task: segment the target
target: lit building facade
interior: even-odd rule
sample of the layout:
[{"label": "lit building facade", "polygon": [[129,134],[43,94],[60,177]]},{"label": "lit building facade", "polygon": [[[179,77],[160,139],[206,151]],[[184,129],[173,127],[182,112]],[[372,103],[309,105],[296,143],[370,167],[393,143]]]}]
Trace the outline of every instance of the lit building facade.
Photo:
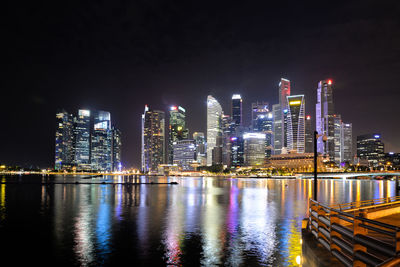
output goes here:
[{"label": "lit building facade", "polygon": [[111,121],[111,117],[109,112],[103,111],[92,111],[93,121],[93,126],[91,134],[91,169],[99,171],[112,171],[112,140]]},{"label": "lit building facade", "polygon": [[304,95],[294,95],[292,96],[287,96],[288,109],[287,122],[287,147],[290,152],[299,153],[305,153],[305,100]]},{"label": "lit building facade", "polygon": [[64,109],[56,113],[56,124],[55,147],[55,170],[63,170],[72,168],[74,164],[75,153],[74,144],[75,137],[74,136],[74,120],[73,115],[68,113]]},{"label": "lit building facade", "polygon": [[91,170],[91,159],[90,161],[91,145],[91,114],[89,110],[83,110],[78,110],[78,115],[75,119],[75,125],[74,129],[75,137],[75,164],[77,170]]},{"label": "lit building facade", "polygon": [[213,97],[210,94],[207,98],[207,165],[210,166],[212,165],[212,160],[213,150],[217,145],[217,136],[221,137],[222,135],[221,122],[221,118],[223,113],[222,108],[218,101]]},{"label": "lit building facade", "polygon": [[332,80],[323,80],[318,83],[317,93],[316,114],[316,130],[318,133],[320,135],[326,135],[328,141],[324,142],[322,136],[317,139],[317,149],[318,153],[325,155],[329,155],[331,161],[334,161],[334,151],[335,147],[334,140],[334,116],[333,89]]},{"label": "lit building facade", "polygon": [[155,110],[150,110],[146,104],[144,113],[142,116],[142,171],[145,173],[159,173],[159,169],[160,165],[165,163],[165,114],[163,111]]},{"label": "lit building facade", "polygon": [[368,134],[357,136],[357,157],[362,160],[368,160],[369,166],[376,167],[380,165],[383,165],[385,156],[384,151],[384,144],[381,139],[381,134]]},{"label": "lit building facade", "polygon": [[288,107],[287,98],[291,93],[291,85],[289,80],[282,77],[279,86],[279,105],[273,105],[273,113],[275,121],[274,122],[274,154],[278,154],[287,153],[287,125]]},{"label": "lit building facade", "polygon": [[193,135],[193,139],[195,143],[196,149],[196,161],[200,166],[204,166],[207,165],[206,158],[206,144],[205,137],[203,132],[194,132]]},{"label": "lit building facade", "polygon": [[247,166],[263,166],[265,162],[265,141],[266,137],[264,133],[258,133],[250,132],[252,133],[247,133],[243,134],[244,146],[244,165]]},{"label": "lit building facade", "polygon": [[353,139],[352,132],[352,124],[350,123],[344,123],[342,122],[341,142],[342,162],[352,162],[353,160],[353,144],[352,137]]},{"label": "lit building facade", "polygon": [[170,114],[169,123],[169,131],[168,154],[168,164],[173,164],[173,144],[180,140],[183,140],[188,139],[189,135],[189,131],[186,127],[186,111],[183,107],[179,106],[172,106],[170,109],[169,116]]},{"label": "lit building facade", "polygon": [[232,121],[235,125],[237,127],[242,125],[242,99],[240,94],[234,94],[232,97],[232,107],[231,105],[232,111]]},{"label": "lit building facade", "polygon": [[342,143],[342,123],[341,116],[339,115],[333,115],[332,117],[334,121],[333,123],[334,127],[334,140],[333,144],[334,144],[333,154],[334,156],[333,161],[339,166],[342,161],[343,161],[342,156],[343,158]]},{"label": "lit building facade", "polygon": [[274,144],[274,119],[273,112],[268,109],[268,102],[257,102],[252,104],[252,130],[255,132],[260,132],[266,135],[266,144],[265,157],[269,157],[273,154]]},{"label": "lit building facade", "polygon": [[112,171],[121,171],[122,169],[122,161],[121,152],[122,146],[121,131],[118,129],[114,127],[113,126],[112,133]]},{"label": "lit building facade", "polygon": [[314,130],[312,126],[312,122],[311,117],[310,115],[306,115],[305,122],[305,153],[313,153],[314,151]]},{"label": "lit building facade", "polygon": [[190,171],[194,169],[192,165],[196,162],[196,145],[194,140],[179,140],[173,144],[173,164],[178,166],[180,170],[185,171]]}]

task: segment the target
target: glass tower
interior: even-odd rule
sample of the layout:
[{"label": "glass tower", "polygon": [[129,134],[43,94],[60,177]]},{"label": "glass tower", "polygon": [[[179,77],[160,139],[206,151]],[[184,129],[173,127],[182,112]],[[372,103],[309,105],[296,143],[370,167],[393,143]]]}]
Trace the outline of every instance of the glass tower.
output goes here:
[{"label": "glass tower", "polygon": [[305,119],[305,153],[313,153],[314,151],[314,131],[312,127],[311,118],[310,114],[309,116],[308,114]]},{"label": "glass tower", "polygon": [[55,148],[55,169],[58,170],[71,169],[74,163],[74,135],[73,128],[74,130],[73,119],[73,115],[68,113],[64,109],[56,113],[56,125]]},{"label": "glass tower", "polygon": [[334,161],[334,151],[335,147],[334,142],[334,118],[333,89],[331,80],[323,80],[318,83],[317,93],[316,114],[316,131],[321,135],[325,134],[327,137],[327,142],[323,142],[322,135],[317,140],[317,152],[324,155],[329,154],[330,160]]},{"label": "glass tower", "polygon": [[265,138],[266,138],[265,134],[261,133],[246,133],[243,135],[244,145],[244,165],[247,166],[260,166],[260,167],[264,165],[265,157]]},{"label": "glass tower", "polygon": [[288,109],[287,122],[287,138],[288,150],[297,153],[305,153],[305,100],[304,95],[294,95],[292,96],[287,96]]},{"label": "glass tower", "polygon": [[113,126],[112,133],[112,171],[121,171],[122,168],[121,155],[122,140],[121,139],[121,131],[118,129],[114,127]]},{"label": "glass tower", "polygon": [[91,164],[92,170],[105,171],[112,171],[112,140],[111,121],[111,117],[109,112],[105,111],[93,111],[93,125],[91,137]]},{"label": "glass tower", "polygon": [[223,113],[222,108],[218,101],[213,97],[210,94],[207,98],[207,165],[210,166],[212,165],[212,153],[213,149],[217,146],[217,137],[221,138],[222,134],[221,123],[221,118]]},{"label": "glass tower", "polygon": [[236,127],[241,126],[242,124],[242,99],[240,94],[234,94],[232,97],[232,120]]},{"label": "glass tower", "polygon": [[273,105],[274,120],[274,154],[279,154],[286,153],[288,144],[287,143],[287,123],[288,109],[287,96],[290,96],[290,81],[282,77],[279,86],[279,105]]},{"label": "glass tower", "polygon": [[75,119],[75,129],[74,127],[75,135],[75,162],[77,170],[91,170],[90,153],[91,152],[90,145],[91,141],[90,134],[90,110],[78,110],[78,115]]},{"label": "glass tower", "polygon": [[150,110],[146,104],[144,113],[142,116],[142,171],[145,173],[159,173],[159,165],[164,164],[165,162],[165,114],[163,111],[155,110]]},{"label": "glass tower", "polygon": [[352,162],[353,158],[353,153],[352,148],[353,150],[352,139],[352,124],[350,123],[342,123],[342,140],[341,144],[342,148],[341,147],[342,155],[342,162]]},{"label": "glass tower", "polygon": [[370,166],[376,167],[384,163],[384,145],[381,139],[381,134],[368,134],[357,136],[357,158],[364,159],[368,160]]},{"label": "glass tower", "polygon": [[173,164],[173,144],[180,140],[183,140],[188,139],[189,134],[189,130],[186,127],[185,122],[186,118],[185,109],[182,107],[173,106],[170,108],[169,131],[168,156],[168,164]]}]

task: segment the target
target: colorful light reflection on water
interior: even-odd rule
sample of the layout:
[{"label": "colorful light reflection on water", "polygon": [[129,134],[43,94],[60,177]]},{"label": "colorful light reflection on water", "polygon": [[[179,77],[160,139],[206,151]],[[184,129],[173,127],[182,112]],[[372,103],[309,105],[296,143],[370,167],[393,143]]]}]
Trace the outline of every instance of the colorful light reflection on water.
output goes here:
[{"label": "colorful light reflection on water", "polygon": [[[17,235],[29,240],[33,238],[32,231],[39,231],[44,239],[49,241],[40,247],[38,251],[52,250],[57,252],[50,258],[60,265],[114,265],[125,263],[144,265],[230,265],[301,266],[301,220],[305,217],[308,204],[307,200],[312,194],[313,180],[228,179],[224,178],[158,178],[140,177],[140,181],[151,181],[160,182],[177,181],[179,185],[142,185],[138,186],[101,184],[95,185],[55,185],[51,186],[2,184],[0,190],[0,232],[4,242],[11,241],[15,236],[15,223],[19,226]],[[327,203],[352,201],[392,196],[394,192],[393,181],[321,180],[319,184],[319,200]],[[101,181],[126,181],[121,177],[109,177]],[[56,177],[53,179],[65,181],[66,177]],[[25,245],[18,244],[20,250]],[[14,246],[9,246],[10,253]]]}]

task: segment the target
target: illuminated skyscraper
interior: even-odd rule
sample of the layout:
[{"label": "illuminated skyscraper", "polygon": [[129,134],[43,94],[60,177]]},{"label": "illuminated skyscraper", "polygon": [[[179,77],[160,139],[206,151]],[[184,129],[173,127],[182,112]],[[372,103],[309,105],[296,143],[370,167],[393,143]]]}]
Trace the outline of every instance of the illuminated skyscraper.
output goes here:
[{"label": "illuminated skyscraper", "polygon": [[113,126],[112,133],[112,171],[121,171],[122,166],[121,157],[121,150],[122,144],[121,135],[121,131],[118,129],[114,127]]},{"label": "illuminated skyscraper", "polygon": [[111,121],[111,117],[109,112],[103,111],[92,111],[93,121],[93,126],[91,136],[91,169],[101,171],[112,171],[112,140]]},{"label": "illuminated skyscraper", "polygon": [[287,121],[288,109],[287,96],[290,96],[290,81],[286,79],[282,78],[279,84],[279,105],[273,105],[274,123],[274,154],[286,153],[288,144],[287,143]]},{"label": "illuminated skyscraper", "polygon": [[90,110],[80,110],[78,111],[78,115],[75,119],[75,126],[74,130],[75,134],[75,162],[77,170],[91,170],[90,153],[91,152],[90,145],[91,141],[90,120]]},{"label": "illuminated skyscraper", "polygon": [[381,134],[368,134],[357,136],[357,158],[368,160],[370,166],[376,167],[383,164],[385,155],[384,152],[384,144],[381,139]]},{"label": "illuminated skyscraper", "polygon": [[240,95],[241,94],[234,94],[232,97],[232,120],[236,127],[241,126],[242,124],[242,99]]},{"label": "illuminated skyscraper", "polygon": [[342,161],[343,161],[342,156],[343,156],[342,145],[342,123],[341,116],[339,115],[333,115],[333,117],[334,123],[333,121],[334,129],[334,143],[333,141],[334,147],[334,159],[333,159],[335,163],[339,166]]},{"label": "illuminated skyscraper", "polygon": [[309,115],[307,115],[305,119],[305,153],[313,153],[314,151],[314,130],[312,126],[311,120],[311,116]]},{"label": "illuminated skyscraper", "polygon": [[170,114],[169,125],[169,132],[168,155],[168,164],[173,164],[173,144],[180,140],[183,140],[188,139],[189,134],[189,130],[186,127],[186,122],[185,124],[186,119],[185,110],[183,107],[171,106],[169,114]]},{"label": "illuminated skyscraper", "polygon": [[212,165],[212,153],[213,149],[217,146],[217,136],[222,137],[221,121],[221,117],[223,113],[222,108],[218,101],[213,97],[210,94],[207,98],[207,164],[208,166]]},{"label": "illuminated skyscraper", "polygon": [[273,153],[273,148],[274,144],[273,143],[274,139],[273,132],[274,121],[273,112],[268,109],[268,102],[257,102],[252,104],[252,128],[254,132],[260,132],[266,134],[266,151],[265,153],[266,157],[270,157]]},{"label": "illuminated skyscraper", "polygon": [[342,149],[341,147],[342,155],[342,162],[352,162],[353,158],[352,133],[352,124],[350,123],[342,123],[342,138],[341,143]]},{"label": "illuminated skyscraper", "polygon": [[334,140],[334,112],[333,95],[332,80],[323,80],[318,83],[317,93],[316,116],[316,130],[318,134],[327,136],[327,141],[324,143],[321,135],[317,140],[317,152],[324,155],[329,154],[330,160],[334,162],[334,151],[335,147]]},{"label": "illuminated skyscraper", "polygon": [[178,166],[182,171],[189,171],[193,170],[192,164],[195,163],[196,157],[196,148],[195,141],[193,140],[179,140],[173,143],[173,164]]},{"label": "illuminated skyscraper", "polygon": [[305,102],[304,95],[295,95],[293,96],[287,96],[288,109],[287,122],[287,138],[288,150],[292,152],[299,153],[305,153]]},{"label": "illuminated skyscraper", "polygon": [[162,111],[154,110],[150,110],[146,104],[144,113],[142,116],[142,171],[146,173],[159,173],[159,165],[164,164],[165,162],[165,113]]},{"label": "illuminated skyscraper", "polygon": [[244,146],[244,165],[247,166],[263,166],[265,161],[265,134],[261,133],[253,133],[250,132],[243,134]]},{"label": "illuminated skyscraper", "polygon": [[207,164],[206,159],[207,161],[206,154],[206,144],[205,137],[203,132],[194,132],[193,135],[193,139],[195,143],[196,149],[196,160],[199,165],[200,163],[200,166],[204,166]]},{"label": "illuminated skyscraper", "polygon": [[60,110],[56,115],[56,126],[55,149],[55,169],[60,170],[69,169],[73,167],[75,154],[74,153],[74,139],[75,141],[74,134],[73,115],[68,113],[64,110]]}]

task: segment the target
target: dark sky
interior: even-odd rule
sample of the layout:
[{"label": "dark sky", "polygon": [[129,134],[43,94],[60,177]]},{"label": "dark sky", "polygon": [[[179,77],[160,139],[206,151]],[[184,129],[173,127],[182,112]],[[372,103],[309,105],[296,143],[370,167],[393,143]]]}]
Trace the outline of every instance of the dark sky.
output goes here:
[{"label": "dark sky", "polygon": [[230,114],[230,98],[233,93],[240,93],[243,98],[245,122],[249,123],[251,101],[264,100],[272,104],[278,102],[278,84],[281,76],[292,80],[292,94],[306,94],[306,113],[315,116],[316,85],[320,79],[330,78],[335,82],[334,96],[336,113],[341,114],[344,121],[353,123],[354,135],[373,132],[382,133],[386,151],[400,152],[400,119],[398,112],[400,93],[400,1],[355,1],[323,1],[302,3],[304,1],[261,1],[257,3],[249,1],[140,1],[10,1],[3,6],[1,12],[2,73],[1,77],[1,131],[0,162],[23,165],[54,166],[54,148],[55,114],[58,107],[74,113],[79,108],[110,110],[113,122],[123,133],[123,161],[126,166],[140,166],[140,117],[146,103],[152,108],[166,110],[172,103],[186,107],[190,132],[206,130],[206,96],[211,93],[222,103],[225,113]]}]

